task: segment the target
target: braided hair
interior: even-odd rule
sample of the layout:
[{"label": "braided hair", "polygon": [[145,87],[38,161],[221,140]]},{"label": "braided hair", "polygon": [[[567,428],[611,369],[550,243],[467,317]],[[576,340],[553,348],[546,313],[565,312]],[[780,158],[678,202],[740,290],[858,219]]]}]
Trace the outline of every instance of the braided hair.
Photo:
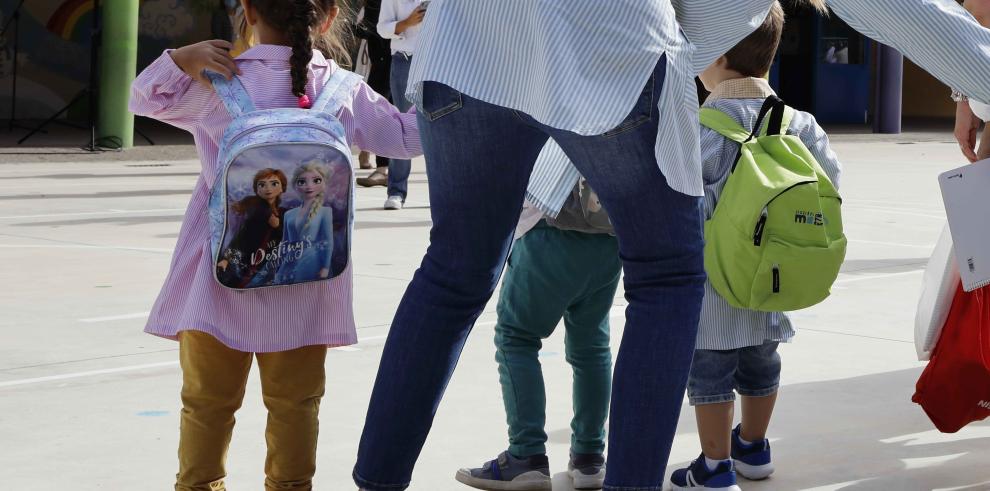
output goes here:
[{"label": "braided hair", "polygon": [[290,61],[292,82],[292,92],[297,98],[305,95],[308,82],[308,72],[314,49],[319,49],[332,58],[340,65],[346,67],[350,66],[350,55],[344,47],[346,32],[343,21],[335,21],[331,29],[324,34],[318,31],[335,7],[341,11],[337,16],[346,18],[346,5],[344,0],[252,0],[250,4],[268,25],[285,31],[292,49]]}]

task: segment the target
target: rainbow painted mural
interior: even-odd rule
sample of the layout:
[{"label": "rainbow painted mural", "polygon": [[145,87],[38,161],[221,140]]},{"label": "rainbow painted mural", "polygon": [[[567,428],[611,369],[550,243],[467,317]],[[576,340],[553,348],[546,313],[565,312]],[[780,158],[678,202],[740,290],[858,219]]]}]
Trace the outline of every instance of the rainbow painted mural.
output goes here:
[{"label": "rainbow painted mural", "polygon": [[46,28],[63,39],[70,41],[82,43],[88,43],[91,32],[92,13],[94,5],[94,0],[67,0],[58,7],[47,21]]}]

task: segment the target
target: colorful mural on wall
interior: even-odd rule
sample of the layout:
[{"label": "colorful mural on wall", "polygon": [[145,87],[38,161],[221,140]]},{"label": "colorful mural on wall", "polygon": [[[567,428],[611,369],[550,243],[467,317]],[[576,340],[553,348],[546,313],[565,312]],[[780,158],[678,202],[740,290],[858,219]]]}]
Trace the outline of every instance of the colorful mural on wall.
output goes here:
[{"label": "colorful mural on wall", "polygon": [[[28,0],[21,9],[18,69],[18,86],[17,119],[45,118],[63,106],[83,88],[89,76],[90,50],[92,36],[93,0]],[[138,65],[141,69],[159,56],[164,49],[210,38],[210,17],[208,10],[213,0],[141,0],[139,27],[139,53]],[[0,119],[9,118],[14,32],[12,27],[0,40]],[[0,26],[6,23],[20,0],[0,0]],[[69,117],[84,118],[85,112],[75,111]]]}]

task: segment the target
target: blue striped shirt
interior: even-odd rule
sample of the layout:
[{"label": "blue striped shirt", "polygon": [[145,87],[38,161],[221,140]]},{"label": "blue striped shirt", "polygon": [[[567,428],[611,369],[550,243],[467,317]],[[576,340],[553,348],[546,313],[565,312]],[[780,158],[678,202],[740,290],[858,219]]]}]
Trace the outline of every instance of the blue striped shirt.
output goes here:
[{"label": "blue striped shirt", "polygon": [[[587,135],[601,134],[617,126],[630,111],[661,56],[667,54],[667,76],[659,107],[661,118],[656,147],[657,161],[671,188],[697,197],[703,194],[694,76],[762,23],[773,0],[434,0],[425,19],[419,50],[410,72],[410,99],[417,101],[421,81],[441,82],[472,97],[529,114],[546,125]],[[990,86],[985,79],[990,70],[990,31],[981,27],[952,0],[828,0],[834,11],[854,28],[901,51],[944,82],[979,100],[990,101]],[[558,211],[579,177],[577,172],[556,145],[550,144],[539,160],[532,176],[528,196],[537,207],[553,215]]]},{"label": "blue striped shirt", "polygon": [[[795,335],[787,313],[771,313],[735,308],[716,292],[710,282],[706,281],[697,341],[696,349],[727,350],[760,345],[768,341],[786,341]],[[701,144],[702,170],[705,193],[703,205],[706,220],[712,217],[738,153],[739,145],[725,138],[709,128],[701,127]],[[726,82],[719,86],[704,105],[724,112],[750,131],[753,127],[766,97],[775,93],[763,79],[742,79]],[[796,111],[787,132],[801,139],[836,187],[840,185],[841,163],[830,147],[828,137],[811,114]],[[732,83],[735,90],[724,91],[735,94],[723,96],[720,92]]]}]

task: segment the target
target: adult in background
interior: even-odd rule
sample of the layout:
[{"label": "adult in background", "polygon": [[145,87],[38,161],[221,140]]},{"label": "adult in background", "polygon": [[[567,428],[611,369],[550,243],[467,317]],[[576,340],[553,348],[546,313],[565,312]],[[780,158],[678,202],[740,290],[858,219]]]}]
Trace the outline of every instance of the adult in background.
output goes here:
[{"label": "adult in background", "polygon": [[[443,394],[470,331],[497,284],[529,184],[533,203],[543,207],[566,200],[580,174],[596,190],[614,225],[625,275],[626,323],[614,371],[605,491],[660,491],[694,349],[705,278],[700,198],[703,193],[695,76],[764,21],[773,0],[569,0],[562,2],[523,0],[434,0],[430,5],[409,80],[411,97],[416,101],[429,178],[432,221],[429,249],[398,308],[384,348],[353,475],[359,487],[372,491],[394,491],[406,488]],[[946,83],[982,100],[990,100],[990,32],[979,26],[959,5],[947,0],[828,0],[835,13],[864,34],[900,50]],[[536,161],[551,138],[556,145],[548,148],[534,174]]]},{"label": "adult in background", "polygon": [[[406,97],[406,87],[413,56],[417,49],[417,45],[429,2],[422,0],[382,0],[380,16],[377,25],[377,32],[384,39],[390,40],[391,57],[390,86],[393,105],[406,112],[412,104]],[[389,165],[387,198],[384,205],[385,210],[400,210],[404,205],[408,192],[408,180],[411,169],[411,160],[392,159]]]},{"label": "adult in background", "polygon": [[[390,75],[391,67],[391,59],[390,40],[381,37],[377,31],[377,26],[380,16],[381,0],[366,0],[364,7],[364,16],[357,25],[355,30],[356,36],[366,42],[370,66],[367,82],[376,92],[391,101]],[[387,186],[388,182],[388,171],[390,159],[376,155],[375,169],[369,176],[356,179],[357,184],[364,187]],[[362,161],[361,168],[371,168],[370,164]],[[366,158],[367,152],[362,152],[362,157]]]}]

